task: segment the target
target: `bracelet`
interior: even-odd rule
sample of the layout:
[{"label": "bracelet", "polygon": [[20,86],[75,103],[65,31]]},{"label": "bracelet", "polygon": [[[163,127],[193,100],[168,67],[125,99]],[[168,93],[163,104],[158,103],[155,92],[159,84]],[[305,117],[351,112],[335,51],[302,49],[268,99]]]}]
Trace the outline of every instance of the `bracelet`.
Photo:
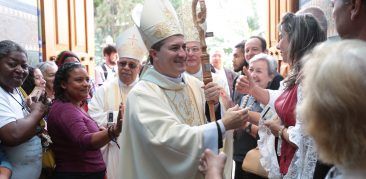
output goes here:
[{"label": "bracelet", "polygon": [[219,149],[223,147],[223,145],[222,132],[220,127],[217,121],[215,121],[217,127],[218,133],[218,147]]},{"label": "bracelet", "polygon": [[282,127],[278,132],[278,135],[279,139],[282,139],[283,131],[285,128],[286,127]]},{"label": "bracelet", "polygon": [[108,138],[109,137],[111,141],[115,143],[120,150],[120,147],[116,139],[117,139],[116,135],[115,135],[113,131],[112,133],[112,129],[113,125],[108,127],[108,132],[107,130],[108,134]]}]

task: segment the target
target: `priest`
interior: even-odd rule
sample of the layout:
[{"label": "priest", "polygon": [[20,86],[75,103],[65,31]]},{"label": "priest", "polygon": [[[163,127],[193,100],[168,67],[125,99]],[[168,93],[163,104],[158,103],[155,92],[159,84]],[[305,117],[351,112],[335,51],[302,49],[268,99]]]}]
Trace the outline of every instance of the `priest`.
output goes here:
[{"label": "priest", "polygon": [[[138,75],[140,71],[142,60],[147,56],[147,51],[136,25],[125,30],[117,39],[116,45],[119,58],[117,63],[118,71],[118,77],[98,88],[89,105],[89,110],[88,112],[93,119],[97,122],[99,126],[108,127],[109,124],[116,122],[119,111],[120,105],[123,109],[128,94],[133,87],[137,83],[139,79]],[[117,141],[109,143],[101,149],[107,169],[107,179],[116,179],[118,174],[119,166],[120,166],[119,161],[122,148],[119,148],[120,136]],[[122,118],[124,114],[119,114]]]}]

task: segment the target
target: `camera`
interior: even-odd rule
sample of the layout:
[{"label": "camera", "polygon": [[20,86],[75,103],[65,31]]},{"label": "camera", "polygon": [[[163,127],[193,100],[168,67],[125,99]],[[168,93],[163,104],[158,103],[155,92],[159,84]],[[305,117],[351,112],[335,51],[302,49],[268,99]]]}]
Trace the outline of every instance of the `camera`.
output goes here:
[{"label": "camera", "polygon": [[38,102],[40,98],[40,96],[41,96],[43,92],[43,88],[39,87],[35,87],[29,96],[33,102]]}]

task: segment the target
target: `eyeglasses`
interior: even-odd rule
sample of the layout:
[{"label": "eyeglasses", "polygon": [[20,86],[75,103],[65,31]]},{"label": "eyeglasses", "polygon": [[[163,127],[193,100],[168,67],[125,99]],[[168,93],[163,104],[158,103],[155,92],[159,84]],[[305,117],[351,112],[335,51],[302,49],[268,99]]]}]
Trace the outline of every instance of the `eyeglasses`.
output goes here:
[{"label": "eyeglasses", "polygon": [[196,53],[199,52],[200,49],[197,47],[193,47],[191,48],[187,48],[185,49],[188,54],[191,50],[192,53]]},{"label": "eyeglasses", "polygon": [[137,64],[132,62],[121,61],[123,62],[118,62],[118,65],[123,68],[124,66],[125,68],[127,64],[130,69],[135,69],[137,66]]}]

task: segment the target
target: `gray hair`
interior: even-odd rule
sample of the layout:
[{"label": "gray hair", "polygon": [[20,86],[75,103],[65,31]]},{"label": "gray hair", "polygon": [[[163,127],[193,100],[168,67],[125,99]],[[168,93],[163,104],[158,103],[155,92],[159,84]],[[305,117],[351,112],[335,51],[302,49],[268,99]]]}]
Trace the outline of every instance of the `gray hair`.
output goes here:
[{"label": "gray hair", "polygon": [[[306,121],[305,128],[313,138],[317,145],[317,149],[320,157],[324,162],[339,165],[345,168],[352,168],[360,166],[365,166],[366,156],[366,135],[365,131],[366,127],[366,100],[365,102],[366,95],[365,91],[366,87],[366,82],[365,78],[366,74],[366,42],[358,40],[342,40],[338,42],[328,42],[320,45],[302,59],[305,64],[304,69],[303,91],[304,99],[298,111]],[[346,145],[344,144],[352,140],[352,145]]]},{"label": "gray hair", "polygon": [[46,71],[46,70],[52,67],[54,67],[58,68],[58,67],[55,62],[51,61],[47,61],[39,63],[36,67],[39,68],[43,75],[45,73]]},{"label": "gray hair", "polygon": [[256,55],[250,60],[249,64],[253,63],[254,62],[262,60],[266,62],[267,64],[268,70],[268,74],[270,75],[274,75],[276,73],[277,67],[277,63],[275,59],[271,56],[267,54],[261,53]]},{"label": "gray hair", "polygon": [[28,58],[27,54],[25,49],[18,44],[12,41],[8,40],[2,40],[4,41],[0,41],[0,60],[4,58],[9,56],[11,52],[19,52],[24,53],[27,58]]}]

